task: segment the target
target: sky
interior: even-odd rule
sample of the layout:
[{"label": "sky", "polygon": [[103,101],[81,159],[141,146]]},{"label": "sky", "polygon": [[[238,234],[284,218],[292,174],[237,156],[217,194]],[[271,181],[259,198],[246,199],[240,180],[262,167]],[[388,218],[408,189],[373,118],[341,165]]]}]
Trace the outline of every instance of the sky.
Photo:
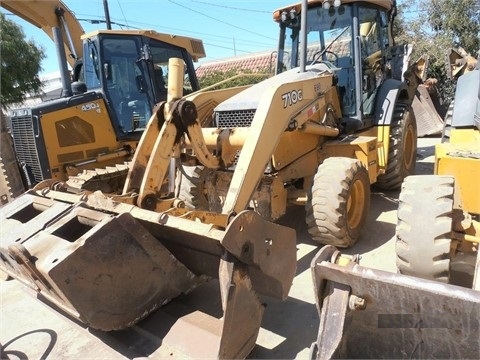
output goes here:
[{"label": "sky", "polygon": [[[108,0],[108,5],[111,21],[118,24],[112,24],[112,29],[152,29],[158,32],[194,37],[203,40],[207,56],[198,63],[226,58],[277,49],[279,25],[272,20],[273,10],[295,2],[295,0],[242,0],[238,1],[212,0]],[[8,18],[22,27],[27,39],[32,39],[46,50],[47,57],[42,63],[41,75],[58,71],[58,65],[53,41],[40,29],[1,8]],[[78,19],[93,20],[104,20],[104,9],[103,0],[62,0],[65,5],[75,14]],[[95,24],[82,20],[80,22],[86,32],[106,28],[105,23]]]}]

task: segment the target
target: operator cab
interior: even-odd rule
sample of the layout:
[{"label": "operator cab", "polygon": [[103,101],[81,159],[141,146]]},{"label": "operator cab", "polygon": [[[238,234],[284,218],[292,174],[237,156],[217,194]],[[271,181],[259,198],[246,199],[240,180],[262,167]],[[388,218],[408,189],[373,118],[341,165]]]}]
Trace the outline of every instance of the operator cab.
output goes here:
[{"label": "operator cab", "polygon": [[118,139],[139,138],[152,114],[152,110],[155,104],[167,100],[168,64],[169,59],[173,57],[183,59],[186,65],[186,70],[184,78],[184,94],[199,90],[199,86],[195,73],[192,57],[186,49],[136,32],[117,34],[113,31],[100,31],[85,39],[83,65],[78,80],[84,83],[88,91],[98,91],[103,92]]},{"label": "operator cab", "polygon": [[[343,0],[339,6],[334,6],[328,1],[316,1],[310,4],[307,14],[306,33],[307,43],[302,45],[300,27],[301,9],[299,5],[279,10],[274,13],[274,18],[280,25],[280,37],[276,69],[278,73],[300,66],[301,46],[306,45],[306,70],[313,66],[325,70],[330,70],[336,74],[338,91],[341,100],[342,114],[342,122],[352,125],[357,129],[366,127],[371,124],[375,109],[375,97],[378,89],[385,78],[385,64],[383,60],[386,48],[391,45],[389,29],[392,5],[390,1],[378,2],[371,4],[367,2],[353,2]],[[359,71],[355,71],[357,66]]]}]

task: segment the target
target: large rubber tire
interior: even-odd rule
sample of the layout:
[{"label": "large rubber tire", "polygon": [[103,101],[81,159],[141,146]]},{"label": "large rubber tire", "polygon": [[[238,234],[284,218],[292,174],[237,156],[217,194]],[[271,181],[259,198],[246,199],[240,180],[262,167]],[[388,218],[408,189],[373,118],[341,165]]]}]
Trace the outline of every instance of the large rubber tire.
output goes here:
[{"label": "large rubber tire", "polygon": [[359,160],[339,157],[333,157],[327,159],[320,165],[314,178],[312,188],[308,195],[306,206],[306,221],[309,232],[313,240],[321,244],[327,244],[344,248],[352,246],[359,238],[366,221],[370,205],[370,184],[367,170]]},{"label": "large rubber tire", "polygon": [[190,208],[198,210],[209,210],[209,205],[208,200],[204,192],[204,183],[207,172],[203,166],[184,166],[180,186],[179,198],[184,201],[185,205]]},{"label": "large rubber tire", "polygon": [[396,262],[398,272],[404,274],[445,283],[449,282],[450,258],[450,249],[452,225],[454,188],[454,178],[449,176],[424,175],[406,177],[399,198],[398,216],[396,230]]},{"label": "large rubber tire", "polygon": [[415,118],[410,106],[404,103],[398,102],[395,107],[391,125],[389,143],[388,162],[384,174],[380,174],[377,179],[377,186],[382,189],[387,190],[392,190],[400,188],[404,178],[414,173],[415,169],[417,146],[417,128]]}]

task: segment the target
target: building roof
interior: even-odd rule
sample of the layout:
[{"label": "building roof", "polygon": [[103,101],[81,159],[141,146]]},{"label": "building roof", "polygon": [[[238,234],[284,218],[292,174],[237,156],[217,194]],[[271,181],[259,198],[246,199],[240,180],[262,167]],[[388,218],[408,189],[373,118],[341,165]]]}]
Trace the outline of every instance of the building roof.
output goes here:
[{"label": "building roof", "polygon": [[202,77],[210,73],[219,72],[226,72],[230,70],[257,72],[266,72],[264,71],[273,72],[275,67],[277,51],[268,51],[259,53],[229,58],[202,63],[196,70],[197,76]]}]

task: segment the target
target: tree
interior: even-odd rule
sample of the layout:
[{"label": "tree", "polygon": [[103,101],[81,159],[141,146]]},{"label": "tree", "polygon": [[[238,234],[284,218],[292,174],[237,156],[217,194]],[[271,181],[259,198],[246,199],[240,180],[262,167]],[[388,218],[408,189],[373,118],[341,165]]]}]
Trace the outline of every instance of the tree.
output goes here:
[{"label": "tree", "polygon": [[36,45],[33,40],[26,40],[22,28],[12,21],[7,19],[4,13],[0,12],[0,26],[1,40],[0,44],[1,64],[1,83],[0,102],[2,107],[7,108],[10,104],[19,103],[25,100],[27,94],[36,94],[41,93],[42,83],[37,74],[42,70],[41,62],[45,57],[45,50],[40,46]]},{"label": "tree", "polygon": [[428,54],[430,61],[427,76],[438,79],[438,90],[443,101],[446,105],[453,99],[455,84],[447,76],[446,53],[448,49],[462,47],[471,55],[475,55],[480,49],[480,6],[477,0],[422,0],[414,2],[404,0],[400,2],[398,14],[400,26],[394,28],[394,33],[397,43],[414,43],[414,51],[412,56],[414,60],[424,54]]},{"label": "tree", "polygon": [[464,0],[452,2],[451,0],[435,0],[426,2],[426,10],[429,14],[428,19],[433,29],[438,33],[442,33],[453,39],[454,45],[463,47],[468,52],[473,54],[480,49],[480,6],[477,0]]}]

